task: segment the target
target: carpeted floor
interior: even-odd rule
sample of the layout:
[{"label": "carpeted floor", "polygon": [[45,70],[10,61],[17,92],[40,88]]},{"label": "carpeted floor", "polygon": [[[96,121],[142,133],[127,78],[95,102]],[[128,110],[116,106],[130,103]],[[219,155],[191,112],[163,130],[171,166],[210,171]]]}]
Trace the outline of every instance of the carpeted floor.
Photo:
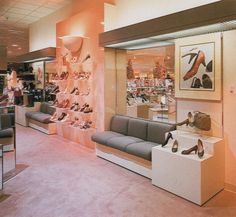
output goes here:
[{"label": "carpeted floor", "polygon": [[220,217],[236,217],[236,194],[224,190],[202,207],[196,205],[152,185],[150,180],[102,159],[96,157],[94,151],[84,148],[84,147],[66,140],[58,136],[49,136],[29,128],[17,126],[17,162],[28,165],[29,167],[12,179],[7,182],[4,187],[4,193],[12,196],[0,203],[0,217],[145,217]]}]

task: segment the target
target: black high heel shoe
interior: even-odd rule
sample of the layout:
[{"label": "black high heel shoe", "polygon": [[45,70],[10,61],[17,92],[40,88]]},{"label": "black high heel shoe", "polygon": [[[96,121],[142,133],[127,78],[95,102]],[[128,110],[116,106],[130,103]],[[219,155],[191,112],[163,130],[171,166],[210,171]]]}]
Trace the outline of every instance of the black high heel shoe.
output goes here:
[{"label": "black high heel shoe", "polygon": [[59,118],[58,117],[58,121],[60,121],[64,119],[64,118],[67,114],[63,112]]},{"label": "black high heel shoe", "polygon": [[201,140],[199,138],[198,141],[198,146],[197,144],[198,150],[198,157],[201,158],[203,157],[204,153],[203,144]]},{"label": "black high heel shoe", "polygon": [[194,151],[195,153],[196,154],[198,150],[198,146],[196,145],[190,148],[191,149],[184,150],[180,153],[184,155],[189,155],[190,153]]},{"label": "black high heel shoe", "polygon": [[179,141],[175,140],[172,147],[172,152],[174,152],[174,153],[178,151],[178,142]]},{"label": "black high heel shoe", "polygon": [[171,133],[172,132],[169,132],[165,141],[162,145],[163,148],[166,144],[167,145],[168,142],[170,138],[173,139],[173,137]]}]

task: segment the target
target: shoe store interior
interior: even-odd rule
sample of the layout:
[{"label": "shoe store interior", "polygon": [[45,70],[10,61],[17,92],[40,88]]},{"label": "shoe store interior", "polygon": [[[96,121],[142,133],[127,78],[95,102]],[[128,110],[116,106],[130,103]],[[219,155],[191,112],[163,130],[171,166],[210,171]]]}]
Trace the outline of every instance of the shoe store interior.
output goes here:
[{"label": "shoe store interior", "polygon": [[179,0],[175,1],[155,0],[144,1],[106,0],[0,0],[0,217],[7,217],[154,217],[232,217],[236,217],[236,136],[235,132],[236,90],[235,60],[236,40],[236,0]]}]

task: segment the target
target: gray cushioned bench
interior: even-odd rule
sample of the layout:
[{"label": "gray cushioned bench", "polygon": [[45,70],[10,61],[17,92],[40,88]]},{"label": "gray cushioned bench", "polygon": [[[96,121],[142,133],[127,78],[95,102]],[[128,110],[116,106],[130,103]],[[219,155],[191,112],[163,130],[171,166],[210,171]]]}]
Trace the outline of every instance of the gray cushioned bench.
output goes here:
[{"label": "gray cushioned bench", "polygon": [[54,106],[53,108],[50,103],[44,102],[40,104],[40,110],[38,111],[28,112],[27,111],[25,115],[29,123],[29,126],[33,128],[37,129],[48,134],[55,134],[56,132],[56,125],[54,122],[50,121],[51,116],[53,115],[56,110]]},{"label": "gray cushioned bench", "polygon": [[[110,127],[110,131],[98,132],[92,135],[92,140],[98,144],[120,151],[128,154],[128,156],[134,156],[143,160],[151,162],[152,151],[152,147],[163,144],[165,140],[165,134],[170,131],[175,130],[175,126],[171,124],[151,121],[124,116],[119,115],[115,115],[111,120]],[[97,145],[98,150],[100,146]]]},{"label": "gray cushioned bench", "polygon": [[52,106],[48,103],[44,102],[40,105],[40,111],[29,112],[25,112],[27,113],[25,114],[28,119],[32,119],[38,121],[42,123],[48,124],[51,123],[50,119],[53,114],[56,110],[54,107],[50,107]]}]

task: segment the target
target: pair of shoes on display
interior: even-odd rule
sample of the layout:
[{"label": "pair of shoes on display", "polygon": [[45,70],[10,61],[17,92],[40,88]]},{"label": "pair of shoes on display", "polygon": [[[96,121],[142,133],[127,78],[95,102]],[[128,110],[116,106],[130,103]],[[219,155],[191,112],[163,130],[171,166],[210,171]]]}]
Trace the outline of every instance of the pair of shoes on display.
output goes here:
[{"label": "pair of shoes on display", "polygon": [[86,103],[81,107],[80,112],[88,113],[93,112],[93,109],[89,106],[90,105]]},{"label": "pair of shoes on display", "polygon": [[70,94],[76,93],[78,90],[77,86],[76,88],[75,86],[72,91],[71,90]]},{"label": "pair of shoes on display", "polygon": [[71,121],[70,120],[70,115],[64,112],[62,112],[62,113],[58,118],[57,120],[63,122]]},{"label": "pair of shoes on display", "polygon": [[80,71],[82,72],[74,72],[74,79],[76,80],[80,80],[89,79],[89,78],[91,74],[90,72],[86,72]]},{"label": "pair of shoes on display", "polygon": [[204,150],[202,141],[199,139],[198,140],[198,144],[188,149],[181,152],[181,154],[186,155],[188,155],[194,151],[196,155],[197,153],[198,155],[198,157],[201,158],[204,156]]},{"label": "pair of shoes on display", "polygon": [[73,127],[79,127],[81,129],[86,129],[91,128],[92,122],[93,121],[87,121],[89,120],[85,121],[81,121],[83,122],[77,121],[73,124]]},{"label": "pair of shoes on display", "polygon": [[66,80],[68,78],[69,74],[69,72],[62,72],[60,76],[60,80]]},{"label": "pair of shoes on display", "polygon": [[57,106],[59,108],[67,108],[69,104],[69,99],[65,99],[67,100],[63,100],[60,104],[59,102]]},{"label": "pair of shoes on display", "polygon": [[90,107],[86,107],[83,112],[86,113],[92,113],[93,111],[94,110]]},{"label": "pair of shoes on display", "polygon": [[83,122],[82,122],[80,126],[80,129],[86,129],[91,128],[92,123],[93,122],[88,120]]},{"label": "pair of shoes on display", "polygon": [[81,110],[80,109],[79,103],[75,102],[74,102],[70,108],[70,110],[77,111]]},{"label": "pair of shoes on display", "polygon": [[59,80],[59,76],[56,72],[56,74],[53,74],[51,78],[53,80]]}]

